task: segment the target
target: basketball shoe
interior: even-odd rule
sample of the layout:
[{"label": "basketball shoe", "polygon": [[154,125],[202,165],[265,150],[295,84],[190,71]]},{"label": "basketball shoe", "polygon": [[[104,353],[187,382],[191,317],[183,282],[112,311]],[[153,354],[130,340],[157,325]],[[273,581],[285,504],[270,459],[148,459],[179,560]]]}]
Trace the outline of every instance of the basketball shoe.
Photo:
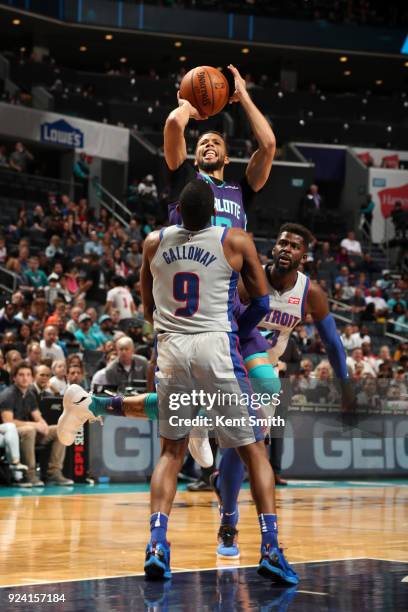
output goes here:
[{"label": "basketball shoe", "polygon": [[257,569],[257,573],[264,577],[269,578],[273,581],[282,584],[295,585],[299,583],[299,577],[286,560],[283,553],[283,549],[277,547],[270,544],[261,546],[261,558]]},{"label": "basketball shoe", "polygon": [[[220,525],[218,536],[217,557],[221,559],[239,559],[240,553],[237,541],[238,537],[238,530],[233,525]],[[218,500],[220,516],[222,517],[223,512],[221,495],[216,483],[219,472],[215,471],[210,477],[210,483],[216,495]],[[237,521],[239,520],[239,511],[237,506]]]},{"label": "basketball shoe", "polygon": [[158,542],[149,542],[146,547],[146,554],[144,568],[146,577],[152,579],[171,579],[170,560],[170,546],[168,543]]},{"label": "basketball shoe", "polygon": [[89,409],[93,401],[92,395],[76,384],[72,384],[66,389],[63,399],[63,412],[59,418],[57,425],[57,433],[59,441],[66,446],[72,445],[78,432],[85,422],[99,420]]},{"label": "basketball shoe", "polygon": [[201,427],[193,427],[190,432],[188,448],[190,453],[196,462],[203,468],[208,468],[213,465],[214,459],[208,436],[208,429]]}]

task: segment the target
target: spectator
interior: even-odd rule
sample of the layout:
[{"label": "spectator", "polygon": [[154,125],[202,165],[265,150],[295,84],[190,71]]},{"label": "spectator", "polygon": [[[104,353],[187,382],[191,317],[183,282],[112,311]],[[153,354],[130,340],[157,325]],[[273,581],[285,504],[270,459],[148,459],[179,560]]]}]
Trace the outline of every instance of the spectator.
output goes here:
[{"label": "spectator", "polygon": [[355,344],[355,348],[361,348],[362,344],[365,343],[371,344],[371,339],[368,333],[368,329],[367,327],[363,325],[357,331],[353,333],[352,337]]},{"label": "spectator", "polygon": [[42,353],[40,345],[38,342],[31,342],[27,348],[27,362],[34,368],[40,364],[42,359]]},{"label": "spectator", "polygon": [[99,333],[95,333],[95,331],[91,329],[92,325],[92,320],[90,314],[84,313],[79,316],[78,323],[80,328],[74,333],[75,337],[83,349],[90,350],[96,350],[102,347],[104,343],[104,337]]},{"label": "spectator", "polygon": [[5,361],[3,352],[0,349],[0,392],[4,390],[9,384],[10,382],[10,377],[9,373],[5,368]]},{"label": "spectator", "polygon": [[354,294],[349,301],[351,311],[355,317],[352,317],[356,320],[359,320],[361,313],[365,310],[366,306],[366,301],[361,288],[357,286],[354,290]]},{"label": "spectator", "polygon": [[17,333],[21,325],[21,321],[15,317],[17,313],[15,305],[11,302],[7,301],[5,304],[4,313],[0,318],[0,334],[3,334],[7,331],[11,331]]},{"label": "spectator", "polygon": [[92,379],[91,386],[91,391],[94,393],[100,391],[100,387],[108,386],[108,382],[106,376],[106,370],[113,361],[117,358],[117,354],[116,349],[106,353],[106,367],[102,368],[95,373]]},{"label": "spectator", "polygon": [[105,308],[107,313],[111,314],[113,308],[118,309],[120,314],[120,320],[130,318],[136,314],[136,308],[132,296],[127,286],[125,286],[125,281],[122,277],[115,275],[112,280],[114,287],[107,292],[107,300]]},{"label": "spectator", "polygon": [[157,200],[158,195],[157,188],[155,184],[153,175],[149,174],[138,184],[138,194],[144,198],[148,197],[146,198]]},{"label": "spectator", "polygon": [[35,396],[37,401],[37,405],[40,406],[40,401],[45,397],[51,397],[53,394],[50,388],[49,384],[51,376],[51,369],[46,365],[40,365],[35,368],[34,373],[34,380],[31,389]]},{"label": "spectator", "polygon": [[36,475],[35,445],[37,440],[42,444],[51,444],[50,458],[48,463],[47,480],[49,484],[72,485],[73,481],[64,477],[62,473],[62,469],[65,456],[65,447],[58,441],[56,425],[49,426],[43,418],[34,394],[30,389],[33,379],[33,368],[26,362],[22,361],[14,367],[11,378],[14,383],[0,394],[0,410],[3,422],[15,424],[19,433],[23,460],[28,467],[27,480],[33,486],[41,486],[45,484]]},{"label": "spectator", "polygon": [[78,185],[75,189],[75,198],[76,202],[80,197],[88,198],[88,191],[90,172],[90,165],[89,167],[87,156],[85,152],[81,152],[79,156],[74,164],[73,169],[73,173],[75,181]]},{"label": "spectator", "polygon": [[23,487],[30,487],[30,484],[23,480],[17,480],[17,472],[26,472],[29,467],[21,463],[20,458],[20,445],[18,432],[15,424],[10,422],[8,423],[0,423],[0,448],[5,448],[5,456],[13,475],[14,484]]},{"label": "spectator", "polygon": [[57,328],[53,325],[47,325],[44,329],[43,338],[40,342],[40,346],[42,355],[42,358],[48,359],[52,362],[56,360],[65,360],[64,352],[60,345],[57,343],[58,339],[58,333]]},{"label": "spectator", "polygon": [[67,385],[76,384],[87,387],[87,386],[84,380],[85,376],[84,369],[80,359],[72,362],[67,366]]},{"label": "spectator", "polygon": [[341,340],[346,351],[351,351],[356,348],[360,348],[360,343],[356,338],[353,332],[353,325],[346,325],[341,336]]},{"label": "spectator", "polygon": [[374,304],[375,312],[376,316],[378,317],[387,313],[388,309],[387,303],[385,302],[384,298],[379,295],[377,287],[372,287],[370,290],[370,295],[366,297],[366,301],[367,305]]},{"label": "spectator", "polygon": [[323,203],[321,195],[319,193],[319,188],[316,184],[312,184],[302,202],[301,212],[300,216],[302,221],[306,223],[309,228],[313,231],[315,230],[316,224],[323,216]]},{"label": "spectator", "polygon": [[407,335],[408,333],[408,310],[406,310],[406,311],[396,318],[396,322],[393,329],[394,333],[399,334],[403,334]]},{"label": "spectator", "polygon": [[96,230],[89,231],[89,241],[85,242],[84,249],[84,255],[88,255],[92,253],[102,257],[103,253],[103,248],[102,244],[99,239]]},{"label": "spectator", "polygon": [[362,371],[363,375],[368,374],[375,377],[376,373],[374,368],[370,364],[364,357],[363,352],[361,348],[357,348],[352,351],[352,355],[346,359],[347,365],[350,369],[353,374],[357,366],[362,366]]},{"label": "spectator", "polygon": [[22,142],[17,142],[15,145],[15,151],[10,155],[9,162],[10,167],[18,172],[26,173],[29,168],[29,163],[33,161],[34,157],[31,153],[25,146]]},{"label": "spectator", "polygon": [[346,238],[343,239],[340,244],[341,247],[346,250],[349,256],[353,256],[362,257],[362,252],[361,243],[355,239],[355,234],[353,231],[349,231]]},{"label": "spectator", "polygon": [[109,366],[106,370],[106,379],[109,385],[113,385],[120,388],[135,380],[146,380],[147,372],[147,366],[148,362],[146,358],[136,354],[134,344],[131,338],[125,336],[116,341],[116,347],[119,356]]},{"label": "spectator", "polygon": [[142,234],[139,220],[133,217],[130,221],[129,228],[128,232],[129,238],[132,241],[140,242],[142,239]]},{"label": "spectator", "polygon": [[49,387],[52,393],[56,395],[63,395],[67,387],[66,366],[65,360],[55,360],[52,365],[52,376],[49,381]]},{"label": "spectator", "polygon": [[66,325],[66,330],[73,335],[74,335],[77,330],[79,329],[79,325],[78,321],[80,316],[82,312],[82,310],[79,306],[75,306],[71,308],[70,313],[70,318]]},{"label": "spectator", "polygon": [[[9,374],[10,376],[14,366],[22,360],[22,356],[19,351],[13,349],[11,350],[10,350],[5,354],[6,360],[4,368]],[[4,348],[3,351],[4,353]]]},{"label": "spectator", "polygon": [[105,273],[101,267],[100,258],[96,253],[91,253],[89,257],[89,264],[86,271],[86,276],[84,288],[86,295],[86,300],[89,306],[93,306],[99,309],[106,301],[106,293],[107,279]]},{"label": "spectator", "polygon": [[392,292],[392,296],[387,302],[387,306],[389,310],[393,310],[397,305],[401,305],[404,311],[405,310],[407,309],[407,302],[406,300],[402,298],[402,293],[400,288],[396,287],[395,287]]},{"label": "spectator", "polygon": [[45,254],[48,259],[53,259],[57,256],[62,256],[64,253],[63,249],[61,245],[61,240],[60,236],[56,235],[52,235],[50,239],[49,245],[47,247],[45,251]]},{"label": "spectator", "polygon": [[380,367],[386,365],[392,368],[392,360],[390,350],[388,345],[382,345],[379,350],[376,367],[376,371],[379,371]]},{"label": "spectator", "polygon": [[316,378],[312,377],[313,367],[313,362],[309,359],[303,359],[300,363],[300,371],[301,375],[298,382],[297,386],[299,391],[307,396],[307,392],[315,388],[316,386]]},{"label": "spectator", "polygon": [[44,271],[40,268],[40,264],[38,256],[32,256],[28,261],[28,269],[25,273],[25,281],[29,288],[34,292],[34,289],[43,288],[48,285],[48,280],[46,275]]},{"label": "spectator", "polygon": [[395,233],[397,238],[405,239],[406,230],[408,225],[408,214],[407,210],[402,207],[402,202],[396,200],[393,210],[391,214],[391,218],[394,225]]},{"label": "spectator", "polygon": [[375,408],[379,406],[380,401],[380,397],[377,388],[376,380],[373,376],[366,374],[363,378],[362,386],[362,390],[357,395],[356,399],[359,406],[366,407],[370,407]]},{"label": "spectator", "polygon": [[100,317],[98,321],[100,328],[100,332],[101,336],[104,340],[104,344],[114,339],[113,328],[113,323],[112,319],[109,315],[105,314]]},{"label": "spectator", "polygon": [[361,223],[362,230],[371,238],[371,227],[373,215],[373,212],[375,208],[375,204],[371,194],[366,196],[366,200],[365,205],[361,206],[360,211],[362,216]]}]

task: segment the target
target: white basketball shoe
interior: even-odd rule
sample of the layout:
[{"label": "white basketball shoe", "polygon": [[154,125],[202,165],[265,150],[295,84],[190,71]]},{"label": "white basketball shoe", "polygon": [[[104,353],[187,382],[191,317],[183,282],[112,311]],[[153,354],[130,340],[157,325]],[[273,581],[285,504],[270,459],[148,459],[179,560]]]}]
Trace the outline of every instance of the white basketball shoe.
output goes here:
[{"label": "white basketball shoe", "polygon": [[86,421],[94,421],[98,419],[88,408],[92,402],[92,398],[90,394],[77,384],[71,384],[66,390],[63,399],[63,412],[59,418],[57,425],[57,433],[59,441],[66,446],[72,445],[78,432]]},{"label": "white basketball shoe", "polygon": [[205,427],[193,427],[190,432],[188,448],[190,453],[195,461],[203,468],[208,468],[213,465],[214,459],[211,447],[209,442],[208,431]]}]

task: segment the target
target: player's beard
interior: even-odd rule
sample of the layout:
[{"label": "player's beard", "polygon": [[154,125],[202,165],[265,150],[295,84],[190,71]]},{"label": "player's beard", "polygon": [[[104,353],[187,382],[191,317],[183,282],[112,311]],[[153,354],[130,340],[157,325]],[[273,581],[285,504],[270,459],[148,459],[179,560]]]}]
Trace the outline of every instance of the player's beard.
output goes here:
[{"label": "player's beard", "polygon": [[298,269],[300,264],[300,262],[292,260],[291,261],[288,265],[284,266],[280,265],[279,256],[279,255],[273,257],[274,265],[275,269],[277,270],[279,274],[286,274],[293,271]]},{"label": "player's beard", "polygon": [[224,166],[224,160],[219,159],[215,159],[217,160],[207,162],[203,160],[198,164],[198,168],[203,171],[207,174],[209,174],[215,171],[221,170]]}]

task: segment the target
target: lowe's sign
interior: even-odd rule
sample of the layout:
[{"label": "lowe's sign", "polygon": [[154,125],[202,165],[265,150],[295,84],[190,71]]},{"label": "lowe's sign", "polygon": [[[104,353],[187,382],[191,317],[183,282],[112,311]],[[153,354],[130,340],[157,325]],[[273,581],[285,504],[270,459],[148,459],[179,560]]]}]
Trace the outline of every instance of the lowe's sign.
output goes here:
[{"label": "lowe's sign", "polygon": [[54,122],[41,123],[41,141],[65,146],[75,148],[84,149],[84,133],[80,130],[72,126],[66,121],[63,118]]}]

